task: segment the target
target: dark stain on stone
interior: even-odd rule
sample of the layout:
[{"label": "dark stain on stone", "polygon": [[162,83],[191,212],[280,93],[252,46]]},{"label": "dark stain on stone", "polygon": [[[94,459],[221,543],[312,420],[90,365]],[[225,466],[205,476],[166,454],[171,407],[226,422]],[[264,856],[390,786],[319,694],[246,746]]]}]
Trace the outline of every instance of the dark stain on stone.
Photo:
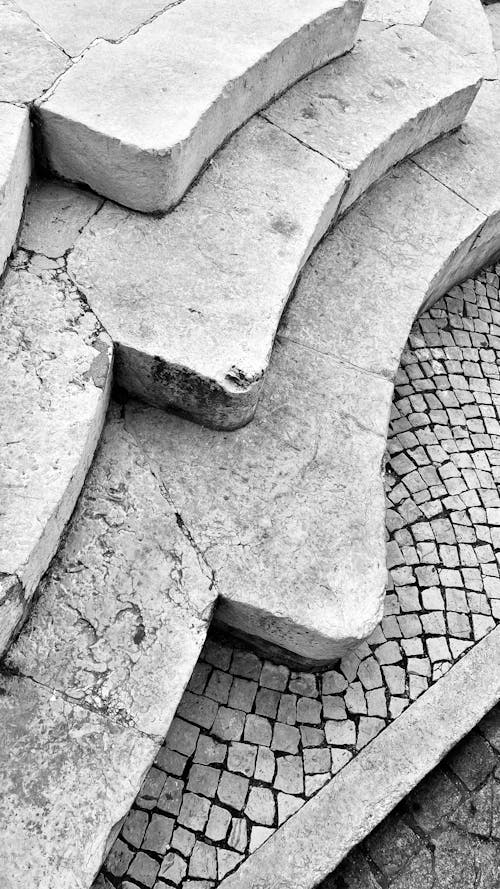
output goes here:
[{"label": "dark stain on stone", "polygon": [[301,114],[302,118],[307,119],[317,120],[318,116],[314,106],[310,104],[301,110]]},{"label": "dark stain on stone", "polygon": [[296,223],[289,219],[282,217],[277,217],[271,221],[271,228],[278,233],[285,236],[290,237],[297,231],[298,227]]},{"label": "dark stain on stone", "polygon": [[137,628],[133,638],[134,644],[138,646],[141,644],[145,637],[145,628],[141,623]]}]

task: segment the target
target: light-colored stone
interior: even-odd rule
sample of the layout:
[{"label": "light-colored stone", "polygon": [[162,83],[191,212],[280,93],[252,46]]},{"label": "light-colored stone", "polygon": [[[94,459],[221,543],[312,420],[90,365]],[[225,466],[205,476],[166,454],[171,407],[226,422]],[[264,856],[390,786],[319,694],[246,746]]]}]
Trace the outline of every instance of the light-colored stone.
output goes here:
[{"label": "light-colored stone", "polygon": [[[386,578],[383,535],[384,507],[380,471],[391,391],[389,382],[351,369],[315,352],[289,343],[275,346],[272,363],[254,423],[225,437],[170,414],[138,406],[127,408],[128,423],[160,470],[171,497],[215,573],[220,597],[215,617],[224,625],[278,645],[313,664],[331,661],[369,634],[380,618]],[[263,743],[245,733],[245,741]]]},{"label": "light-colored stone", "polygon": [[263,112],[266,118],[345,169],[349,175],[349,187],[343,197],[340,209],[344,210],[393,165],[444,133],[454,129],[462,123],[481,83],[476,67],[463,60],[450,48],[421,28],[398,26],[357,44],[351,52],[303,80]]},{"label": "light-colored stone", "polygon": [[104,420],[111,377],[111,343],[94,316],[83,306],[75,289],[63,271],[37,274],[28,268],[9,269],[0,294],[2,308],[0,324],[2,347],[2,512],[0,522],[0,572],[10,578],[0,600],[0,652],[4,651],[57,547],[61,533],[72,512],[94,453]]},{"label": "light-colored stone", "polygon": [[363,15],[363,21],[380,21],[388,25],[401,24],[422,25],[429,10],[431,0],[368,0]]},{"label": "light-colored stone", "polygon": [[233,0],[188,0],[173,6],[120,43],[96,42],[38,104],[45,149],[51,168],[68,179],[85,182],[98,192],[129,207],[144,211],[166,211],[177,204],[205,163],[237,128],[299,78],[352,48],[364,3],[360,0],[275,0],[271,5],[263,0],[239,0],[236,16]]},{"label": "light-colored stone", "polygon": [[462,55],[468,58],[476,64],[483,77],[493,79],[497,77],[497,68],[491,32],[483,5],[479,0],[432,0],[429,11],[423,26],[432,33],[455,48]]},{"label": "light-colored stone", "polygon": [[155,15],[165,10],[174,0],[143,0],[139,3],[135,0],[121,0],[117,3],[104,3],[100,0],[81,0],[77,3],[72,0],[16,0],[17,4],[60,46],[71,56],[78,55],[97,38],[104,38],[115,41],[137,29]]},{"label": "light-colored stone", "polygon": [[99,868],[116,825],[126,814],[139,788],[143,775],[155,754],[157,743],[133,729],[118,726],[105,718],[77,705],[25,678],[9,678],[4,675],[1,679],[0,714],[0,771],[2,790],[0,797],[0,859],[2,863],[2,888],[10,889],[88,889]]},{"label": "light-colored stone", "polygon": [[5,103],[0,103],[0,276],[3,271],[7,260],[15,243],[23,211],[24,201],[31,172],[31,132],[28,113],[26,109]]},{"label": "light-colored stone", "polygon": [[[219,884],[224,889],[311,889],[334,870],[350,849],[357,845],[481,718],[500,698],[500,629],[497,628],[470,651],[450,671],[415,702],[338,773],[313,799],[308,802],[232,875]],[[332,834],[332,822],[337,827]]]},{"label": "light-colored stone", "polygon": [[29,102],[38,97],[53,84],[56,79],[69,64],[69,59],[30,19],[13,0],[0,0],[0,101],[13,102]]},{"label": "light-colored stone", "polygon": [[117,344],[116,379],[127,391],[161,407],[179,407],[207,425],[231,428],[245,424],[253,415],[279,318],[302,266],[334,217],[345,183],[344,171],[261,118],[255,118],[231,140],[178,208],[162,221],[132,214],[117,206],[107,203],[87,227],[69,261],[71,273]]},{"label": "light-colored stone", "polygon": [[20,246],[25,249],[55,259],[63,256],[72,248],[79,233],[102,204],[102,200],[95,195],[71,185],[52,180],[39,180],[32,183],[26,203],[26,215],[20,236]]},{"label": "light-colored stone", "polygon": [[165,735],[205,639],[216,594],[211,589],[211,575],[200,556],[178,526],[175,513],[132,435],[127,432],[115,406],[105,428],[104,436],[63,545],[42,586],[41,593],[22,634],[8,653],[8,665],[114,719],[161,738]]}]

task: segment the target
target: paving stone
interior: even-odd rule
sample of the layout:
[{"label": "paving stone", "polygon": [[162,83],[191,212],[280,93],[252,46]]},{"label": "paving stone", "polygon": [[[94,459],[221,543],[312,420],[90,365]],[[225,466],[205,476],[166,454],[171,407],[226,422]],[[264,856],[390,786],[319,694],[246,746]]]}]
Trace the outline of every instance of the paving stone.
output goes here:
[{"label": "paving stone", "polygon": [[220,880],[229,873],[243,860],[243,856],[238,853],[223,849],[217,849],[217,871],[218,879]]},{"label": "paving stone", "polygon": [[156,766],[166,772],[176,776],[182,776],[184,772],[187,759],[188,758],[174,751],[170,750],[166,747],[161,747],[156,757],[155,764]]},{"label": "paving stone", "polygon": [[[346,719],[347,714],[346,712],[344,700],[340,695],[334,695],[330,696],[324,696],[322,699],[324,719],[337,719],[341,720]],[[301,726],[301,734],[305,729]]]},{"label": "paving stone", "polygon": [[258,680],[262,669],[262,662],[255,654],[250,651],[241,649],[236,649],[233,654],[232,658],[231,667],[232,672],[239,676],[253,680]]},{"label": "paving stone", "polygon": [[275,804],[273,795],[270,789],[258,787],[251,787],[245,809],[245,814],[252,821],[264,825],[272,825],[275,817]]},{"label": "paving stone", "polygon": [[216,763],[222,763],[225,758],[227,750],[227,745],[219,742],[210,737],[204,735],[200,735],[197,743],[196,750],[193,760],[194,762],[208,765]]},{"label": "paving stone", "polygon": [[257,694],[255,708],[256,713],[271,718],[275,718],[280,700],[280,695],[278,691],[265,688],[260,688]]},{"label": "paving stone", "polygon": [[244,852],[246,850],[247,842],[247,825],[245,819],[239,818],[233,818],[230,835],[228,841],[228,845],[240,852]]},{"label": "paving stone", "polygon": [[213,725],[213,732],[216,737],[224,741],[236,741],[241,738],[245,724],[245,714],[238,710],[224,707],[220,707]]},{"label": "paving stone", "polygon": [[114,845],[106,861],[107,870],[114,876],[119,877],[124,876],[134,856],[134,852],[124,843],[119,838]]},{"label": "paving stone", "polygon": [[273,732],[273,737],[271,745],[272,749],[280,752],[297,753],[301,736],[298,728],[277,722],[275,722]]},{"label": "paving stone", "polygon": [[207,821],[210,808],[210,800],[191,793],[185,793],[182,800],[182,804],[178,818],[180,824],[193,831],[199,831],[203,830]]},{"label": "paving stone", "polygon": [[221,802],[235,809],[240,810],[243,808],[248,791],[249,781],[246,777],[227,772],[223,772],[217,790],[217,795]]},{"label": "paving stone", "polygon": [[139,879],[147,887],[153,887],[160,867],[159,862],[152,857],[141,851],[138,852],[128,869],[128,875],[133,879]]},{"label": "paving stone", "polygon": [[274,828],[256,826],[252,826],[249,848],[250,854],[262,845],[274,832]]},{"label": "paving stone", "polygon": [[359,722],[357,740],[357,749],[359,750],[372,740],[385,726],[385,720],[375,717],[369,717],[361,716]]},{"label": "paving stone", "polygon": [[439,824],[457,808],[461,800],[461,795],[456,786],[442,770],[437,769],[417,788],[410,794],[409,805],[414,819],[419,827],[426,832],[434,830]]},{"label": "paving stone", "polygon": [[304,750],[303,755],[305,774],[313,774],[329,772],[331,764],[331,756],[330,749],[326,747],[320,748],[311,748]]},{"label": "paving stone", "polygon": [[213,666],[225,671],[229,670],[233,654],[233,648],[215,639],[208,638],[205,643],[202,653],[202,658]]},{"label": "paving stone", "polygon": [[253,714],[247,716],[245,722],[244,737],[245,741],[254,744],[266,746],[270,746],[272,737],[272,728],[270,722],[266,718]]},{"label": "paving stone", "polygon": [[205,832],[208,837],[216,842],[225,840],[231,823],[231,815],[229,811],[219,806],[214,805],[211,809],[207,826]]},{"label": "paving stone", "polygon": [[372,21],[382,21],[386,24],[396,24],[403,23],[417,25],[422,25],[428,13],[431,0],[412,0],[412,3],[407,0],[368,0],[363,15],[363,20]]},{"label": "paving stone", "polygon": [[190,769],[188,779],[187,788],[189,792],[197,793],[210,798],[214,796],[216,791],[221,771],[210,766],[194,764]]},{"label": "paving stone", "polygon": [[266,747],[259,747],[257,757],[255,772],[255,779],[266,783],[270,783],[273,781],[275,772],[275,757],[273,752]]},{"label": "paving stone", "polygon": [[154,813],[153,814],[142,844],[143,849],[163,855],[165,854],[169,845],[172,836],[174,824],[174,820],[170,818]]},{"label": "paving stone", "polygon": [[390,815],[373,833],[367,841],[367,847],[374,861],[388,879],[393,877],[401,868],[419,849],[421,841],[417,834],[401,821]]},{"label": "paving stone", "polygon": [[[174,815],[178,815],[185,798],[183,796],[184,786],[184,782],[177,778],[168,776],[162,787],[156,803],[157,807],[163,812]],[[144,798],[144,789],[141,792],[141,802]]]},{"label": "paving stone", "polygon": [[356,727],[354,722],[349,719],[344,721],[327,721],[325,724],[325,732],[327,741],[329,744],[341,746],[344,745],[348,746],[356,744]]},{"label": "paving stone", "polygon": [[205,697],[186,691],[183,696],[178,708],[179,715],[185,719],[205,729],[210,729],[213,725],[217,714],[218,717],[219,711],[216,702]]},{"label": "paving stone", "polygon": [[228,704],[229,692],[234,678],[229,674],[218,670],[214,670],[211,675],[206,690],[206,695],[212,699],[222,704]]},{"label": "paving stone", "polygon": [[176,716],[173,720],[167,734],[166,741],[167,746],[171,749],[187,756],[193,753],[197,745],[201,745],[204,737],[200,737],[200,729],[197,727]]},{"label": "paving stone", "polygon": [[278,711],[278,720],[283,723],[291,725],[295,725],[296,721],[296,707],[297,699],[296,695],[288,694],[281,695]]},{"label": "paving stone", "polygon": [[429,11],[424,23],[424,27],[436,36],[450,44],[461,56],[471,59],[478,67],[484,77],[496,78],[497,74],[491,32],[483,9],[479,0],[466,0],[458,8],[449,0],[432,0]]},{"label": "paving stone", "polygon": [[303,769],[301,757],[297,756],[284,756],[277,759],[277,771],[273,786],[277,789],[291,795],[303,793],[304,785]]},{"label": "paving stone", "polygon": [[319,701],[308,699],[310,698],[299,698],[297,702],[297,721],[300,723],[319,724],[321,720],[322,705]]},{"label": "paving stone", "polygon": [[147,813],[136,809],[132,809],[127,816],[121,830],[121,834],[125,841],[136,848],[140,848],[148,823],[148,818]]},{"label": "paving stone", "polygon": [[[178,850],[187,857],[191,853],[195,840],[195,835],[190,831],[182,827],[176,827],[173,834],[171,842],[172,847]],[[212,807],[211,812],[216,808]]]},{"label": "paving stone", "polygon": [[[154,808],[160,796],[167,779],[164,773],[154,767],[152,767],[146,776],[138,795],[138,803],[142,808],[150,810]],[[180,784],[182,788],[182,783],[174,781],[174,785]]]},{"label": "paving stone", "polygon": [[280,825],[301,808],[304,802],[300,797],[293,796],[283,793],[278,793],[277,797],[278,813],[278,824]]},{"label": "paving stone", "polygon": [[186,874],[187,870],[186,862],[178,855],[173,851],[167,853],[162,862],[159,872],[159,876],[166,879],[175,885],[179,884]]},{"label": "paving stone", "polygon": [[42,94],[68,66],[69,61],[59,47],[52,41],[13,3],[4,2],[0,8],[0,32],[2,36],[2,60],[0,64],[0,102],[28,103]]},{"label": "paving stone", "polygon": [[217,876],[217,866],[216,849],[212,846],[197,840],[195,843],[190,859],[189,866],[189,876],[207,879],[215,879]]},{"label": "paving stone", "polygon": [[258,748],[256,746],[245,743],[232,742],[229,747],[227,766],[230,771],[238,772],[248,777],[252,777],[254,773]]},{"label": "paving stone", "polygon": [[290,673],[289,669],[285,666],[281,665],[277,665],[266,661],[262,669],[259,680],[260,684],[267,688],[279,691],[284,691],[286,688]]},{"label": "paving stone", "polygon": [[245,711],[250,712],[254,702],[258,687],[256,682],[237,677],[233,681],[229,698],[229,707]]},{"label": "paving stone", "polygon": [[333,774],[335,774],[342,768],[347,764],[352,757],[352,753],[347,750],[339,748],[331,748],[331,756],[332,764],[331,766]]},{"label": "paving stone", "polygon": [[448,760],[450,768],[463,782],[469,790],[475,790],[491,772],[495,764],[495,757],[491,748],[483,738],[477,734],[473,734],[458,746]]}]

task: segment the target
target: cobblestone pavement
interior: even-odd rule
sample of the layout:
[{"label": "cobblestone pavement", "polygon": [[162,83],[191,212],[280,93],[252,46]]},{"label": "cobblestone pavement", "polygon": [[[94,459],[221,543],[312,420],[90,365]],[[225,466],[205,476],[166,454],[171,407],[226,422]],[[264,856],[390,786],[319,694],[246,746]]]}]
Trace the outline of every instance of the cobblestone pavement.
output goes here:
[{"label": "cobblestone pavement", "polygon": [[[211,889],[253,851],[329,779],[500,621],[500,496],[496,487],[500,479],[500,302],[498,266],[455,288],[419,319],[412,330],[397,377],[389,434],[386,478],[389,580],[384,619],[368,641],[322,676],[293,672],[262,660],[244,648],[212,639],[207,642],[166,740],[104,866],[98,886]],[[414,833],[419,856],[412,859],[417,872],[420,859],[423,876],[431,855],[421,830]],[[346,885],[378,887],[371,870],[366,881]],[[397,859],[399,840],[387,841]],[[418,889],[420,876],[414,872],[412,887]],[[411,829],[404,821],[400,829],[405,837]]]}]

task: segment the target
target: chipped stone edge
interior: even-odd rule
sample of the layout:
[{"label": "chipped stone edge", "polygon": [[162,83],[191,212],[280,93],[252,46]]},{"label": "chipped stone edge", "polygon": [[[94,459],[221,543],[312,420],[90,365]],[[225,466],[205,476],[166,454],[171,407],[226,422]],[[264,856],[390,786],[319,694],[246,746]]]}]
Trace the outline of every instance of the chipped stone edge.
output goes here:
[{"label": "chipped stone edge", "polygon": [[15,148],[5,180],[0,183],[0,277],[3,273],[8,259],[16,243],[23,214],[25,201],[31,175],[32,159],[32,146],[31,129],[28,110],[9,102],[1,102],[0,106],[6,106],[15,113],[14,109],[18,110],[20,119]]},{"label": "chipped stone edge", "polygon": [[219,884],[219,889],[311,889],[335,869],[353,847],[371,832],[387,815],[442,759],[481,719],[500,700],[500,627],[497,627],[463,656],[446,675],[432,686],[353,759],[267,841],[246,860],[238,870]]}]

